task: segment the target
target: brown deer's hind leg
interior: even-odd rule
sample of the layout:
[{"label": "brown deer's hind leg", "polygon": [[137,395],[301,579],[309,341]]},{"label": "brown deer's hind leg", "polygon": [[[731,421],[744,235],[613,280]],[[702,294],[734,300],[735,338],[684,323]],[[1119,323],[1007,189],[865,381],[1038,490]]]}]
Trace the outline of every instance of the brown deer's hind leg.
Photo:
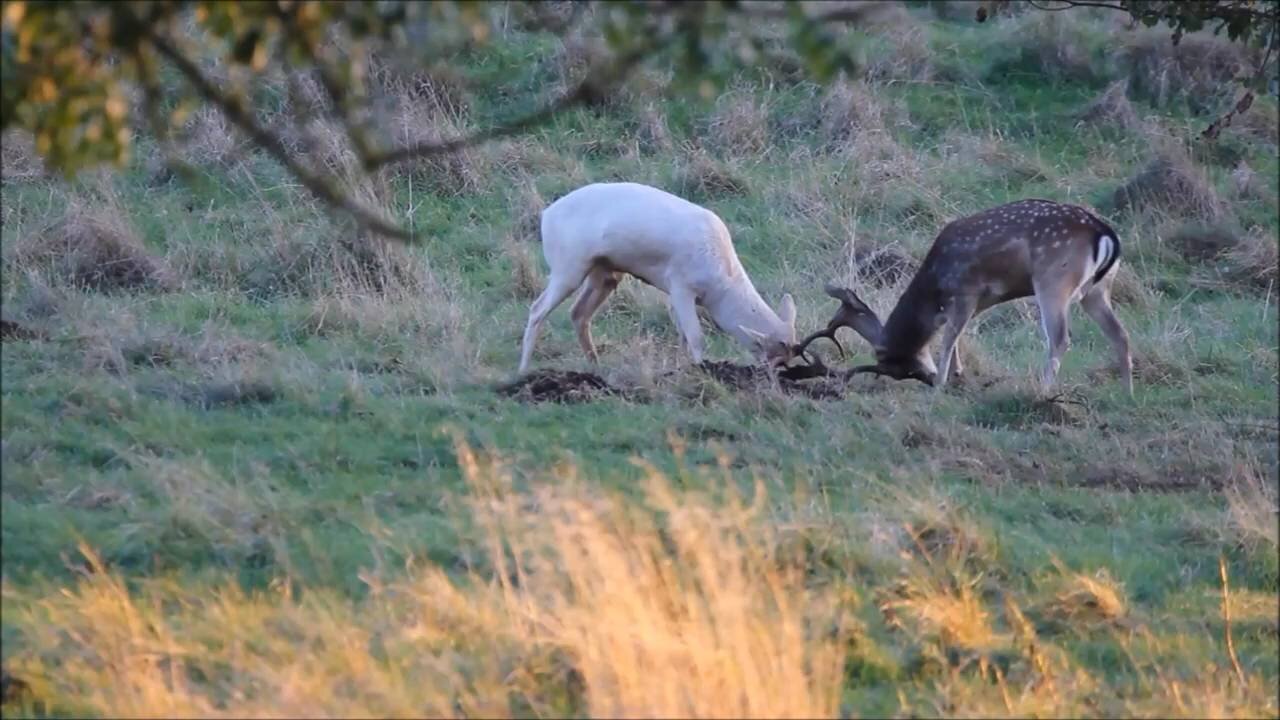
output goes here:
[{"label": "brown deer's hind leg", "polygon": [[1117,368],[1130,396],[1133,396],[1132,363],[1129,339],[1127,332],[1115,314],[1110,301],[1110,283],[1114,273],[1093,288],[1081,299],[1081,306],[1101,329],[1111,344],[1115,355]]},{"label": "brown deer's hind leg", "polygon": [[1060,368],[1060,360],[1070,345],[1069,328],[1069,300],[1073,286],[1056,278],[1049,282],[1036,282],[1035,287],[1035,296],[1040,312],[1042,328],[1045,336],[1047,348],[1046,360],[1041,377],[1043,388],[1047,391],[1053,387]]}]

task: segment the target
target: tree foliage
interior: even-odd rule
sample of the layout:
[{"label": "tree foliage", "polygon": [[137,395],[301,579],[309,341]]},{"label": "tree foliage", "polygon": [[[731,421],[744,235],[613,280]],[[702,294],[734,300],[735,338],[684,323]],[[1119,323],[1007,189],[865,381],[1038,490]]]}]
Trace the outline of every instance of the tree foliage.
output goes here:
[{"label": "tree foliage", "polygon": [[[645,62],[671,62],[679,87],[706,91],[740,67],[768,61],[779,48],[766,32],[785,27],[785,46],[796,52],[819,81],[854,68],[853,50],[838,27],[861,24],[884,7],[878,3],[678,2],[462,2],[271,0],[243,3],[214,0],[5,0],[0,38],[0,129],[18,126],[34,133],[37,150],[51,166],[70,174],[89,165],[127,160],[139,113],[163,142],[194,104],[214,106],[257,147],[275,159],[315,195],[381,234],[407,239],[406,231],[344,190],[333,174],[308,166],[290,153],[278,130],[261,122],[255,106],[256,91],[271,72],[311,71],[323,87],[331,119],[340,122],[360,165],[369,172],[412,159],[444,154],[499,137],[524,132],[575,105],[595,103],[616,89],[634,68]],[[602,39],[605,50],[579,83],[530,110],[465,135],[417,144],[397,144],[374,124],[367,85],[370,53],[409,54],[417,64],[445,62],[494,42],[497,9],[535,30],[562,37],[571,32]],[[1216,22],[1232,39],[1275,45],[1276,5],[1268,1],[1186,2],[1092,1],[1032,2],[1043,10],[1095,5],[1126,11],[1145,24],[1170,24],[1176,37]],[[1009,1],[975,3],[977,22]]]}]

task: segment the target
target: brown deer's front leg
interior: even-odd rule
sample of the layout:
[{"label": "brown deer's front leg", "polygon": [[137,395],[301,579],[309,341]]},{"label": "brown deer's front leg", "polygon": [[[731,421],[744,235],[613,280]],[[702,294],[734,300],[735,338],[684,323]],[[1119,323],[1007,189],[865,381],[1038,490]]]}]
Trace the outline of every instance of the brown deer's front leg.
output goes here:
[{"label": "brown deer's front leg", "polygon": [[947,323],[943,335],[937,381],[935,387],[941,389],[947,382],[954,362],[957,375],[961,370],[958,355],[958,341],[966,325],[973,315],[977,304],[968,298],[957,298],[952,302],[947,311]]}]

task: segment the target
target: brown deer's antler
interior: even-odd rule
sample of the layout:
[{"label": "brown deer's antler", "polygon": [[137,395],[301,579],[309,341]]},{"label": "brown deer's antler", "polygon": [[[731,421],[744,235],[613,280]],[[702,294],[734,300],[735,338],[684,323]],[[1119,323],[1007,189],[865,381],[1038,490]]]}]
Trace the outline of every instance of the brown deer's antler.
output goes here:
[{"label": "brown deer's antler", "polygon": [[836,337],[837,329],[848,326],[874,346],[879,344],[882,327],[881,322],[872,310],[850,289],[827,284],[824,289],[827,294],[841,302],[841,306],[824,329],[813,333],[796,345],[795,354],[809,359],[812,365],[812,359],[805,350],[811,342],[819,338],[829,338],[836,346],[843,358],[846,353]]}]

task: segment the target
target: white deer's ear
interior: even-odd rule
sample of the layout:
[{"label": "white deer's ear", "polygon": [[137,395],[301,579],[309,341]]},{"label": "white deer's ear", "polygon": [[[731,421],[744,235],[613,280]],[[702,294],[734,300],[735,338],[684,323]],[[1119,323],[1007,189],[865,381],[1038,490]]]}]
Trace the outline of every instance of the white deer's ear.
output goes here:
[{"label": "white deer's ear", "polygon": [[740,325],[740,330],[754,340],[758,345],[762,345],[767,336],[765,334],[745,326]]},{"label": "white deer's ear", "polygon": [[779,305],[779,309],[778,313],[781,320],[790,328],[794,328],[796,317],[796,306],[790,292],[783,295]]}]

